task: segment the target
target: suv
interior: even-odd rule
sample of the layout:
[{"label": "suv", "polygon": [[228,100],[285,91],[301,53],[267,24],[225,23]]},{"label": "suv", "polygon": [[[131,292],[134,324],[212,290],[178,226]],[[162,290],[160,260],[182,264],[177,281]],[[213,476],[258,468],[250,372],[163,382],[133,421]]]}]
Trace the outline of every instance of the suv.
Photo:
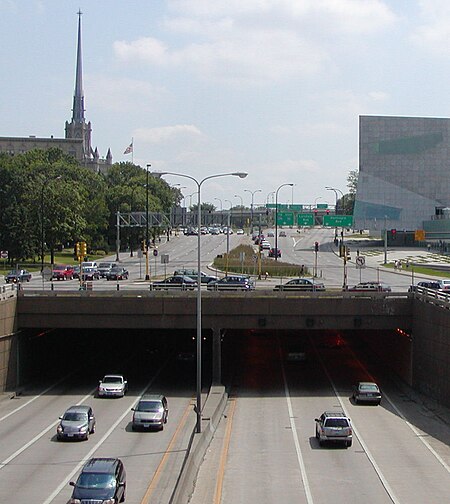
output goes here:
[{"label": "suv", "polygon": [[126,491],[126,472],[123,464],[121,460],[117,458],[91,458],[84,466],[76,482],[71,481],[69,484],[74,487],[69,503],[79,503],[84,502],[101,503],[106,502],[114,504],[125,501]]},{"label": "suv", "polygon": [[52,275],[52,279],[60,280],[60,279],[64,280],[69,279],[67,280],[72,280],[74,277],[74,270],[72,266],[66,265],[54,265],[53,268]]},{"label": "suv", "polygon": [[139,428],[149,428],[158,427],[162,431],[166,422],[167,424],[168,412],[168,403],[166,397],[162,395],[143,395],[135,407],[131,409],[133,412],[132,425],[132,429],[136,430]]},{"label": "suv", "polygon": [[57,440],[68,439],[88,439],[90,434],[94,434],[95,430],[96,420],[93,411],[91,407],[86,405],[79,405],[75,406],[72,406],[66,410],[63,416],[59,417],[60,421],[57,427]]},{"label": "suv", "polygon": [[97,270],[101,278],[106,277],[107,275],[117,264],[113,262],[100,262],[98,265]]},{"label": "suv", "polygon": [[315,419],[316,425],[316,438],[318,439],[320,446],[323,446],[326,441],[343,443],[346,447],[350,447],[352,444],[352,428],[350,419],[342,412],[324,412],[320,417]]}]

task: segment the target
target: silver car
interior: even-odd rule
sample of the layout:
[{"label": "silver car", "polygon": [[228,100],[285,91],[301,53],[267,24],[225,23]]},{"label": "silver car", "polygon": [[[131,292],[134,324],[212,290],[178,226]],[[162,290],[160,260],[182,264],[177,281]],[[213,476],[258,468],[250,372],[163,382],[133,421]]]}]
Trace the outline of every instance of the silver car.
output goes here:
[{"label": "silver car", "polygon": [[336,442],[341,443],[348,447],[352,446],[352,428],[350,419],[342,412],[324,412],[320,417],[315,419],[316,425],[316,437],[319,442],[320,446],[322,446],[327,442]]},{"label": "silver car", "polygon": [[356,404],[360,403],[373,403],[379,405],[381,401],[382,397],[381,391],[376,383],[370,382],[360,382],[354,387],[353,396],[352,394],[353,399]]},{"label": "silver car", "polygon": [[133,409],[132,428],[134,430],[147,428],[158,428],[162,430],[168,418],[168,403],[166,397],[162,395],[143,395],[137,404]]},{"label": "silver car", "polygon": [[90,434],[95,433],[96,420],[92,408],[86,405],[78,405],[76,406],[72,406],[66,410],[66,412],[60,418],[60,422],[57,427],[57,440],[70,439],[82,439],[87,440]]},{"label": "silver car", "polygon": [[98,397],[123,397],[126,393],[128,389],[128,383],[126,379],[121,375],[111,375],[105,375],[102,380],[99,381],[97,392]]}]

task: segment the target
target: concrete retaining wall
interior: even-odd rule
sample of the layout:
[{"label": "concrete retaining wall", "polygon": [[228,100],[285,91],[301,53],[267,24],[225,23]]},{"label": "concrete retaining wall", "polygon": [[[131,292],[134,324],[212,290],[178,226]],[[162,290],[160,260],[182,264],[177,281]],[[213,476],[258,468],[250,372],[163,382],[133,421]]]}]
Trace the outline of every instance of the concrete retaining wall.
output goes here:
[{"label": "concrete retaining wall", "polygon": [[228,396],[223,386],[212,386],[202,412],[202,432],[194,435],[194,439],[181,476],[174,494],[171,504],[186,504],[193,493],[195,481],[200,467],[202,463],[208,447],[218,426],[227,402]]},{"label": "concrete retaining wall", "polygon": [[0,392],[14,389],[17,385],[16,381],[17,373],[17,341],[15,334],[17,327],[17,319],[16,315],[17,305],[17,299],[15,286],[3,285],[0,288]]}]

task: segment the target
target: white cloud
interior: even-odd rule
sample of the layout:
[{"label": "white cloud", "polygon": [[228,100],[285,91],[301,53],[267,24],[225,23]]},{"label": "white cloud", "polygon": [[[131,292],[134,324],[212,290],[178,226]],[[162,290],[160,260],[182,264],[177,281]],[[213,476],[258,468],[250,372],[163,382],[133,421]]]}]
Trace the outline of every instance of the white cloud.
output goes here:
[{"label": "white cloud", "polygon": [[418,47],[427,49],[435,54],[448,56],[450,52],[450,48],[448,43],[450,36],[450,5],[447,0],[419,0],[420,14],[422,21],[412,34],[411,39]]},{"label": "white cloud", "polygon": [[133,137],[142,142],[146,142],[154,144],[166,143],[174,140],[178,140],[181,138],[192,138],[196,137],[198,138],[203,136],[202,132],[194,125],[176,125],[172,126],[168,126],[152,128],[141,128],[134,130]]}]

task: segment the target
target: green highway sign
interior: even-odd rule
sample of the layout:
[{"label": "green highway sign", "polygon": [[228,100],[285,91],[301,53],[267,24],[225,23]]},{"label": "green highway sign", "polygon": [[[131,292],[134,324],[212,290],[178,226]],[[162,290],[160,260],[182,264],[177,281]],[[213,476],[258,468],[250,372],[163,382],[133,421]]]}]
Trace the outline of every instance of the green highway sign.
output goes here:
[{"label": "green highway sign", "polygon": [[294,214],[291,212],[278,212],[277,217],[277,225],[280,226],[286,225],[287,226],[292,226],[294,222]]},{"label": "green highway sign", "polygon": [[323,225],[333,227],[344,227],[349,228],[353,226],[353,215],[323,215]]},{"label": "green highway sign", "polygon": [[303,205],[301,204],[290,204],[289,207],[290,210],[297,211],[302,211],[303,209]]},{"label": "green highway sign", "polygon": [[297,225],[300,226],[313,226],[314,224],[314,215],[311,213],[306,213],[302,214],[297,214]]},{"label": "green highway sign", "polygon": [[328,204],[326,203],[318,203],[316,206],[317,209],[326,209],[328,208]]}]

